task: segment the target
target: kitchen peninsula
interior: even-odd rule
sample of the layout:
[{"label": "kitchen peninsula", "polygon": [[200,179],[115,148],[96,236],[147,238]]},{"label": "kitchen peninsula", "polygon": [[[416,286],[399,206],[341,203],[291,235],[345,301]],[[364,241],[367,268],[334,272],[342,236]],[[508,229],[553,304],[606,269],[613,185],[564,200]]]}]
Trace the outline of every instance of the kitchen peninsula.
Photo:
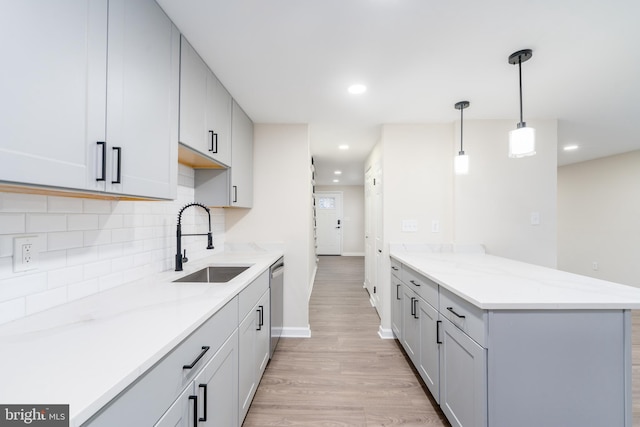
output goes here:
[{"label": "kitchen peninsula", "polygon": [[631,309],[640,308],[640,289],[480,253],[458,253],[454,250],[439,252],[413,250],[402,245],[391,245],[392,325],[394,332],[434,397],[453,426],[525,427],[530,426],[631,426]]}]

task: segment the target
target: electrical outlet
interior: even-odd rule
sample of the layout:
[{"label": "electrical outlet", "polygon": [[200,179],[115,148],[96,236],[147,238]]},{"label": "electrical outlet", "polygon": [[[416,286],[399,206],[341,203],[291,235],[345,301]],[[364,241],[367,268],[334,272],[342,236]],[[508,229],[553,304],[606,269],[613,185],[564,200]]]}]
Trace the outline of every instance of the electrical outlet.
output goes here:
[{"label": "electrical outlet", "polygon": [[432,224],[431,231],[433,233],[438,233],[440,232],[440,228],[439,221],[437,220],[432,220]]},{"label": "electrical outlet", "polygon": [[38,236],[23,236],[14,238],[13,257],[13,272],[22,272],[38,269],[38,256],[39,252],[37,244],[38,240]]}]

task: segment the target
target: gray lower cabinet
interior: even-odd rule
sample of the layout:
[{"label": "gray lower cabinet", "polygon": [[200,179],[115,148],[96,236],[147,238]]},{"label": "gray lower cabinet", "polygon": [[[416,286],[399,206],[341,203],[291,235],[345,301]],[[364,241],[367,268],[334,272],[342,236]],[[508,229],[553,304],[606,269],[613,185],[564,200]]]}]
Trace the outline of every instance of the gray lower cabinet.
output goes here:
[{"label": "gray lower cabinet", "polygon": [[[269,360],[270,328],[270,320],[268,276],[266,272],[256,280],[253,285],[240,294],[241,310],[241,315],[245,315],[239,326],[239,391],[238,416],[241,424],[246,416],[264,371]],[[255,302],[250,309],[242,311],[242,306],[251,304],[254,300]]]},{"label": "gray lower cabinet", "polygon": [[108,427],[129,425],[162,427],[213,426],[236,427],[241,425],[247,412],[269,359],[270,325],[269,271],[265,271],[222,308],[140,377],[85,423],[83,427]]},{"label": "gray lower cabinet", "polygon": [[443,412],[453,427],[536,427],[545,425],[569,427],[632,426],[631,377],[631,319],[629,310],[611,309],[588,310],[524,309],[482,310],[443,286],[438,286],[407,266],[401,265],[402,281],[395,274],[391,274],[392,296],[401,297],[392,304],[392,319],[403,319],[394,332]]},{"label": "gray lower cabinet", "polygon": [[402,331],[403,311],[402,307],[403,301],[403,287],[402,283],[399,278],[392,275],[391,279],[392,289],[392,330],[398,340],[402,341]]},{"label": "gray lower cabinet", "polygon": [[238,426],[237,411],[229,410],[236,407],[238,401],[237,386],[238,358],[238,334],[236,330],[185,390],[156,424],[155,427],[195,426]]},{"label": "gray lower cabinet", "polygon": [[482,426],[487,426],[487,365],[486,350],[446,319],[442,319],[440,334],[442,339],[441,352],[440,381],[440,404],[441,408],[453,427]]}]

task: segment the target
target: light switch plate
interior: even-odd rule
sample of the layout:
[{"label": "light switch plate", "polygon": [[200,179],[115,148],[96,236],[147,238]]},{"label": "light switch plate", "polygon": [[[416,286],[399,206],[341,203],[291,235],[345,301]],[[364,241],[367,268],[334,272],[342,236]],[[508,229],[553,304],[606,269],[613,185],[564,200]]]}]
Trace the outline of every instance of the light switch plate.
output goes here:
[{"label": "light switch plate", "polygon": [[403,220],[402,223],[402,231],[405,232],[417,232],[418,230],[418,224],[417,220]]},{"label": "light switch plate", "polygon": [[13,272],[22,272],[38,269],[39,251],[38,244],[38,236],[33,235],[31,236],[22,236],[14,238],[13,253]]}]

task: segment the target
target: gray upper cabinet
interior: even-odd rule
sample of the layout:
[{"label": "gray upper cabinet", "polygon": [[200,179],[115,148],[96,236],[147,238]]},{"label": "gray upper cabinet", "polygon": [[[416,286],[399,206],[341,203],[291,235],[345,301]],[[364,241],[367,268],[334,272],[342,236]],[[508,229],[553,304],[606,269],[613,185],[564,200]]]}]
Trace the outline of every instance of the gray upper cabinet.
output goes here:
[{"label": "gray upper cabinet", "polygon": [[253,123],[247,115],[238,104],[234,100],[233,104],[232,123],[232,157],[231,180],[231,206],[248,208],[252,207],[253,195]]},{"label": "gray upper cabinet", "polygon": [[107,159],[106,190],[110,192],[170,199],[175,198],[177,189],[177,152],[178,130],[180,41],[179,31],[154,0],[109,0],[109,10],[106,151]]},{"label": "gray upper cabinet", "polygon": [[186,146],[226,166],[231,165],[231,120],[232,100],[231,96],[207,66],[198,54],[183,36],[181,40],[180,114],[180,132],[179,141]]},{"label": "gray upper cabinet", "polygon": [[5,133],[0,145],[2,173],[0,180],[17,185],[34,185],[84,191],[97,191],[141,197],[174,198],[176,190],[177,133],[179,76],[179,32],[154,0],[103,0],[46,2],[30,1],[2,2],[0,33],[8,43],[4,52],[5,58],[12,66],[3,68],[0,80],[3,96],[0,106],[0,125]]},{"label": "gray upper cabinet", "polygon": [[3,65],[0,72],[0,126],[3,134],[0,140],[0,181],[16,184],[46,185],[56,187],[86,189],[87,177],[93,174],[95,167],[95,143],[105,140],[107,37],[107,0],[42,2],[38,0],[0,2],[0,34],[3,40]]}]

